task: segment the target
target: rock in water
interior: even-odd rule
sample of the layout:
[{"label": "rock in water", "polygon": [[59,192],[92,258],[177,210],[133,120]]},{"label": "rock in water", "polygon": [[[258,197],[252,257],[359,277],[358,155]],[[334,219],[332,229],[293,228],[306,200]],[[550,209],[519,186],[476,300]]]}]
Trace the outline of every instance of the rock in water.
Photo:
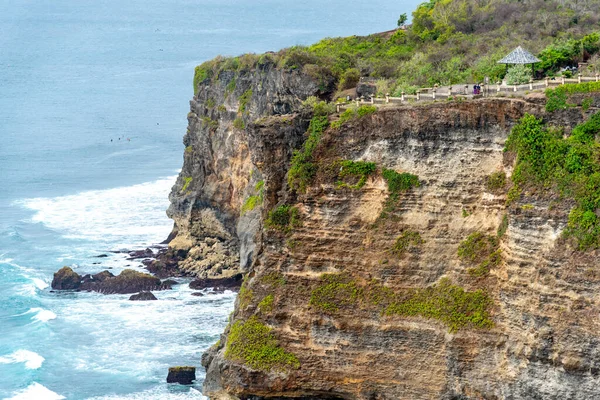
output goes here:
[{"label": "rock in water", "polygon": [[65,266],[55,273],[54,272],[54,277],[51,285],[52,289],[59,290],[76,290],[80,288],[81,282],[81,276],[75,272],[69,267]]},{"label": "rock in water", "polygon": [[191,385],[196,378],[195,372],[196,368],[188,366],[180,366],[178,367],[170,367],[167,379],[167,383],[177,383],[185,385]]},{"label": "rock in water", "polygon": [[107,294],[125,294],[153,290],[162,290],[161,280],[151,275],[139,272],[129,269],[125,269],[117,276],[106,279],[96,285],[89,288],[81,288],[83,289],[96,291]]},{"label": "rock in water", "polygon": [[153,294],[152,292],[144,291],[138,293],[131,296],[130,296],[129,300],[136,301],[138,301],[157,300],[157,299]]}]

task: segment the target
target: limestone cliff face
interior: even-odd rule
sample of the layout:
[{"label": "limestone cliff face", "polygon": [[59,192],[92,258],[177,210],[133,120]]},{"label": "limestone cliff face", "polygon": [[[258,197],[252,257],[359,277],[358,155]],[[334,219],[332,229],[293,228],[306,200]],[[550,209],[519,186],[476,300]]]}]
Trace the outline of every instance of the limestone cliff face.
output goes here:
[{"label": "limestone cliff face", "polygon": [[[541,116],[549,123],[570,129],[586,117],[579,108],[546,115],[541,99],[484,99],[468,102],[448,102],[419,106],[387,107],[321,132],[306,170],[312,172],[305,192],[290,189],[287,178],[293,150],[302,148],[312,115],[300,107],[301,101],[321,89],[309,76],[267,65],[250,72],[223,74],[203,84],[191,103],[184,166],[171,195],[170,216],[175,220],[177,236],[171,246],[189,251],[182,267],[202,277],[229,276],[241,270],[247,273],[232,319],[221,340],[202,357],[207,370],[204,393],[212,399],[597,399],[600,391],[600,322],[600,278],[597,252],[577,252],[562,237],[572,203],[534,191],[507,205],[509,182],[490,185],[490,176],[511,176],[515,156],[502,150],[511,129],[525,113]],[[457,254],[462,242],[475,234],[487,239],[495,254],[479,267]],[[363,186],[341,173],[349,161],[375,163]],[[419,184],[392,193],[385,170],[417,175]],[[287,210],[278,218],[272,210]],[[451,312],[439,311],[449,303]]]},{"label": "limestone cliff face", "polygon": [[[319,87],[311,78],[296,71],[277,70],[272,63],[268,62],[251,71],[223,71],[217,77],[200,82],[197,94],[190,103],[189,124],[184,140],[185,150],[182,170],[170,195],[171,204],[166,214],[175,221],[174,238],[170,244],[171,248],[187,251],[187,257],[178,266],[188,273],[203,278],[214,278],[227,277],[246,270],[250,265],[256,253],[256,235],[259,230],[262,206],[259,201],[253,209],[242,210],[244,202],[249,196],[258,195],[256,185],[264,179],[259,167],[262,157],[255,154],[262,151],[257,144],[250,144],[251,138],[245,128],[252,121],[265,116],[288,114],[299,108],[302,100],[319,92]],[[306,126],[286,125],[283,140],[290,151],[274,155],[288,161],[292,147],[300,145]]]},{"label": "limestone cliff face", "polygon": [[[561,238],[571,204],[550,201],[531,193],[507,207],[506,188],[490,190],[486,184],[489,175],[502,170],[510,176],[514,161],[502,149],[512,126],[527,112],[545,117],[550,123],[573,125],[583,120],[580,110],[547,116],[538,102],[510,99],[488,99],[479,101],[389,108],[325,131],[313,155],[320,169],[305,193],[295,193],[286,186],[286,170],[292,149],[303,142],[297,134],[307,127],[306,117],[296,114],[269,118],[248,125],[246,133],[252,153],[249,160],[265,183],[264,207],[257,217],[254,258],[232,320],[221,341],[202,358],[207,370],[205,393],[215,399],[597,399],[600,387],[598,342],[599,282],[597,254],[575,252]],[[446,279],[470,293],[480,290],[489,295],[492,326],[452,329],[438,319],[387,313],[376,303],[352,297],[378,286],[383,293],[402,293],[439,284]],[[248,321],[259,322],[284,354],[292,354],[298,360],[270,368],[251,358],[243,359],[230,348],[240,337],[240,327]],[[475,231],[494,237],[503,220],[508,226],[498,243],[501,259],[483,277],[470,274],[471,267],[457,256],[458,245]],[[326,168],[337,160],[374,161],[378,169],[360,190],[339,186],[337,172]],[[390,193],[381,172],[384,168],[417,175],[421,185],[401,193],[390,208]],[[284,203],[295,206],[301,223],[284,232],[263,226],[267,212]],[[312,300],[324,284],[325,273],[340,277],[354,293],[334,292],[335,309],[325,309]],[[391,251],[402,232],[418,232],[421,241],[399,257]]]}]

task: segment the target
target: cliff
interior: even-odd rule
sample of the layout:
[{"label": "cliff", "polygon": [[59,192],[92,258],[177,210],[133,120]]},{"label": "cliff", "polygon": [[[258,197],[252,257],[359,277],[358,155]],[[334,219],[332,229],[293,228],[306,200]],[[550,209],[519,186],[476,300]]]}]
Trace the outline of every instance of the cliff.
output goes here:
[{"label": "cliff", "polygon": [[224,277],[243,271],[246,275],[230,324],[219,342],[202,357],[206,368],[205,393],[212,399],[594,399],[600,386],[600,354],[597,350],[600,275],[596,272],[598,252],[592,249],[580,250],[575,242],[564,236],[575,201],[540,187],[510,182],[520,155],[503,149],[512,130],[526,114],[539,116],[548,126],[563,127],[566,136],[595,110],[589,105],[548,113],[541,98],[512,99],[494,98],[359,110],[326,117],[323,104],[301,105],[308,96],[327,94],[327,88],[313,76],[267,63],[233,73],[221,71],[201,81],[192,101],[183,170],[171,195],[170,216],[175,220],[177,236],[170,245],[188,252],[182,267],[201,277]]}]

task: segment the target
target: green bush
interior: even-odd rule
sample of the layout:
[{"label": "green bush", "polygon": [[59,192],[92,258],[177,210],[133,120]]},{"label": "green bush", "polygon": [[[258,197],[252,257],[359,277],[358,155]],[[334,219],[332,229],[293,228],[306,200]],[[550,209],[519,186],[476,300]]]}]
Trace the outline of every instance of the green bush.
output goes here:
[{"label": "green bush", "polygon": [[317,117],[322,116],[326,116],[335,113],[336,109],[334,104],[328,103],[324,101],[319,100],[316,96],[310,96],[302,103],[304,107],[307,107],[312,110],[313,116]]},{"label": "green bush", "polygon": [[390,252],[398,257],[401,257],[412,248],[417,248],[421,246],[424,242],[419,233],[414,231],[406,230],[397,238]]},{"label": "green bush", "polygon": [[360,79],[360,71],[355,68],[350,68],[342,74],[338,84],[338,90],[343,90],[350,89],[356,87]]},{"label": "green bush", "polygon": [[546,90],[546,96],[547,100],[546,105],[546,110],[550,112],[575,106],[572,104],[568,104],[568,97],[573,94],[588,93],[600,92],[600,82],[585,82],[585,83],[561,85],[556,88]]},{"label": "green bush", "polygon": [[[340,170],[339,168],[337,187],[347,187],[353,189],[360,189],[365,185],[367,178],[377,170],[375,162],[345,160],[340,162],[339,163]],[[353,179],[356,182],[353,184],[349,184],[344,181],[349,178]]]},{"label": "green bush", "polygon": [[245,128],[245,123],[243,119],[241,118],[237,118],[233,121],[233,125],[236,129],[240,130],[244,130]]},{"label": "green bush", "polygon": [[498,248],[498,239],[493,236],[486,235],[480,232],[476,232],[469,235],[458,247],[458,255],[461,260],[471,263],[481,263],[492,253]]},{"label": "green bush", "polygon": [[272,333],[272,329],[260,322],[255,315],[245,322],[241,321],[236,321],[232,326],[227,341],[225,349],[225,358],[232,360],[241,362],[253,369],[263,371],[283,371],[291,369],[297,369],[301,366],[298,358],[292,353],[286,351],[279,345],[277,340]]},{"label": "green bush", "polygon": [[497,171],[488,176],[486,182],[486,188],[490,191],[497,191],[505,188],[506,184],[506,173],[503,171]]},{"label": "green bush", "polygon": [[269,212],[266,220],[265,221],[265,226],[270,229],[274,229],[283,233],[289,233],[294,228],[300,226],[300,218],[298,209],[289,205],[280,205]]},{"label": "green bush", "polygon": [[600,156],[600,146],[595,139],[600,131],[600,113],[596,113],[583,123],[574,128],[570,137],[564,139],[562,132],[548,128],[541,121],[530,115],[525,115],[513,129],[507,141],[506,150],[517,152],[517,160],[512,177],[514,188],[520,188],[525,186],[538,187],[557,193],[565,199],[573,198],[576,204],[575,208],[570,212],[567,227],[563,233],[566,237],[575,239],[577,246],[581,251],[600,247],[600,223],[595,211],[600,208]]},{"label": "green bush", "polygon": [[193,83],[194,95],[197,95],[201,83],[208,79],[210,75],[210,71],[205,64],[203,64],[196,67],[195,68]]},{"label": "green bush", "polygon": [[532,77],[531,70],[528,66],[524,65],[515,65],[509,68],[507,73],[505,77],[507,84],[512,85],[516,85],[528,83]]},{"label": "green bush", "polygon": [[386,180],[388,187],[388,191],[393,194],[396,194],[402,192],[407,191],[414,187],[419,187],[420,183],[418,177],[409,173],[399,173],[393,170],[384,168],[382,172],[382,177]]},{"label": "green bush", "polygon": [[368,115],[375,113],[378,109],[374,106],[367,105],[363,105],[357,108],[352,107],[347,109],[342,113],[337,121],[332,122],[331,126],[335,129],[338,129],[346,123],[352,120]]},{"label": "green bush", "polygon": [[319,143],[322,134],[328,126],[329,122],[327,116],[316,116],[311,119],[308,131],[309,135],[301,150],[295,150],[293,153],[290,167],[287,178],[289,187],[294,190],[301,193],[305,193],[309,184],[316,175],[317,171],[317,165],[313,161],[313,153]]},{"label": "green bush", "polygon": [[247,112],[247,108],[248,104],[252,97],[253,93],[252,89],[248,89],[240,96],[239,101],[239,107],[238,112],[243,115],[243,114]]},{"label": "green bush", "polygon": [[502,219],[497,231],[497,237],[500,239],[504,236],[508,228],[509,224],[508,215],[506,214],[504,215],[503,215]]}]

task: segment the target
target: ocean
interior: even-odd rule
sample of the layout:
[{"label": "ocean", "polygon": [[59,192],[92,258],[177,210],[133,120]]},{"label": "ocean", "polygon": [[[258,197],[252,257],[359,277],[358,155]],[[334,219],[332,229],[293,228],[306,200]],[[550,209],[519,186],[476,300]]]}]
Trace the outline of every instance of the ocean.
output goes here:
[{"label": "ocean", "polygon": [[165,215],[169,192],[181,165],[194,66],[215,56],[275,50],[291,45],[312,43],[324,37],[371,33],[394,28],[399,14],[409,13],[420,1],[374,1],[177,0],[168,1],[0,0],[0,399],[201,399],[202,368],[198,369],[198,383],[190,388],[165,383],[169,365],[200,365],[201,352],[217,341],[233,308],[234,292],[195,298],[185,281],[173,290],[155,293],[159,301],[130,302],[127,295],[103,295],[92,293],[50,293],[53,272],[67,264],[81,274],[109,269],[115,274],[126,267],[140,269],[140,264],[112,251],[143,248],[163,241],[173,225]]}]

